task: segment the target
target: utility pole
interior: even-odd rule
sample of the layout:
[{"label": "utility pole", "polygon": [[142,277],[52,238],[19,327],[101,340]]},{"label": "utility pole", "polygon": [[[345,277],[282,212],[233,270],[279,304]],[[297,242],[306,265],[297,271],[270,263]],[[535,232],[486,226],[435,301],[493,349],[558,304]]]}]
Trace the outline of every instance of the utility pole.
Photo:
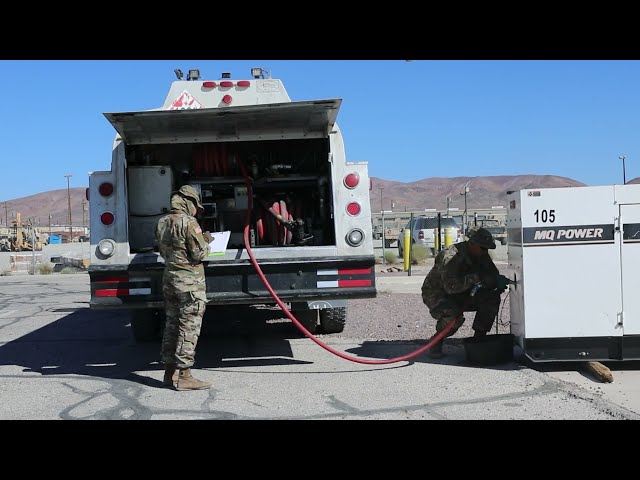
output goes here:
[{"label": "utility pole", "polygon": [[68,174],[64,176],[67,178],[68,190],[68,219],[70,231],[70,235],[69,242],[71,242],[73,238],[72,222],[71,211],[70,190],[70,186],[69,179],[72,175]]},{"label": "utility pole", "polygon": [[618,157],[618,158],[622,160],[623,172],[623,184],[626,184],[626,175],[625,162],[626,156],[622,155]]},{"label": "utility pole", "polygon": [[8,202],[4,202],[5,212],[5,224],[8,228],[9,225],[8,220]]},{"label": "utility pole", "polygon": [[52,215],[50,214],[48,215],[49,221],[49,237],[51,237],[51,223]]},{"label": "utility pole", "polygon": [[381,197],[380,202],[381,206],[380,210],[381,214],[383,210],[383,194],[382,192],[384,188],[383,186],[379,186],[380,194]]},{"label": "utility pole", "polygon": [[86,203],[86,202],[84,198],[82,200],[82,212],[83,216],[82,223],[83,230],[82,234],[84,235],[85,227],[85,215],[86,209],[85,211]]},{"label": "utility pole", "polygon": [[462,231],[463,235],[466,235],[467,229],[467,195],[469,191],[469,190],[468,186],[471,180],[469,180],[464,186],[464,192],[461,192],[460,195],[464,195],[464,205],[463,222],[463,226]]},{"label": "utility pole", "polygon": [[447,199],[447,217],[449,217],[450,206],[450,202],[451,200],[450,196],[447,196],[446,201]]}]

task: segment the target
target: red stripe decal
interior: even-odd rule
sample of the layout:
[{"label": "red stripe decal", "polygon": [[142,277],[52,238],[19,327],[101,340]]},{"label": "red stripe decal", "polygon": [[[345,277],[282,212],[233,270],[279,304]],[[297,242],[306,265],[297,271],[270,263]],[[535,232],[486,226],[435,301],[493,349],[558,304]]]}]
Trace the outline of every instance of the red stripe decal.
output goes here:
[{"label": "red stripe decal", "polygon": [[124,296],[128,296],[129,294],[129,289],[101,289],[95,291],[95,295],[98,297],[105,297]]},{"label": "red stripe decal", "polygon": [[96,280],[95,283],[117,283],[128,282],[130,278],[126,277],[115,277],[117,278],[113,278]]},{"label": "red stripe decal", "polygon": [[371,268],[367,268],[369,269],[339,269],[338,272],[339,275],[347,274],[371,274]]},{"label": "red stripe decal", "polygon": [[372,284],[371,280],[338,280],[338,286],[339,288],[344,287],[360,287],[371,286]]}]

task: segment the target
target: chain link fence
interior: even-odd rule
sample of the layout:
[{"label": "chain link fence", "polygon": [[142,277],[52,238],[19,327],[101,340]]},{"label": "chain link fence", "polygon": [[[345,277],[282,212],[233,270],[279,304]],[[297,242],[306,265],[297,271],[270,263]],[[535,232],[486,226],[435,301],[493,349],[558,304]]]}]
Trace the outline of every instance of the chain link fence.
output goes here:
[{"label": "chain link fence", "polygon": [[41,251],[4,252],[0,252],[0,275],[39,274],[45,274],[59,272],[65,269],[78,272],[87,270],[90,259],[90,242],[71,243],[45,245]]}]

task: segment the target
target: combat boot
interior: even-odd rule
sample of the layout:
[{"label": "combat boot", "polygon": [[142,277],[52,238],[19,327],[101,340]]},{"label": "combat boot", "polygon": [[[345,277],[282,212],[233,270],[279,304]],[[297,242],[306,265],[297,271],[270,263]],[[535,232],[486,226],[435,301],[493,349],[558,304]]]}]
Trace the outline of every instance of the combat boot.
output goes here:
[{"label": "combat boot", "polygon": [[167,387],[171,387],[175,385],[178,379],[178,373],[177,369],[175,365],[166,365],[165,370],[163,381],[163,385]]},{"label": "combat boot", "polygon": [[190,367],[185,369],[180,369],[177,381],[175,385],[176,390],[180,391],[193,390],[198,390],[207,389],[211,387],[210,383],[202,381],[196,379],[192,376]]}]

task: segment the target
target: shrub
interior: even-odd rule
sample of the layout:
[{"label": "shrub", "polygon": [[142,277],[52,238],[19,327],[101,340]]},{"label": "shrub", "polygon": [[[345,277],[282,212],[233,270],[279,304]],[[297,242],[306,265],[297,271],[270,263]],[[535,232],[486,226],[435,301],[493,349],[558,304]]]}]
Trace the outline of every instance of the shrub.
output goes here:
[{"label": "shrub", "polygon": [[414,245],[412,248],[412,264],[417,265],[425,262],[425,260],[431,256],[430,249],[422,245]]},{"label": "shrub", "polygon": [[52,273],[54,269],[54,264],[48,262],[46,263],[42,263],[37,266],[38,273],[42,275],[48,275]]},{"label": "shrub", "polygon": [[386,263],[389,264],[393,264],[397,262],[397,255],[394,250],[385,250],[384,257]]},{"label": "shrub", "polygon": [[62,269],[60,272],[62,274],[72,274],[77,272],[77,270],[76,269],[72,267],[67,266],[63,268]]}]

